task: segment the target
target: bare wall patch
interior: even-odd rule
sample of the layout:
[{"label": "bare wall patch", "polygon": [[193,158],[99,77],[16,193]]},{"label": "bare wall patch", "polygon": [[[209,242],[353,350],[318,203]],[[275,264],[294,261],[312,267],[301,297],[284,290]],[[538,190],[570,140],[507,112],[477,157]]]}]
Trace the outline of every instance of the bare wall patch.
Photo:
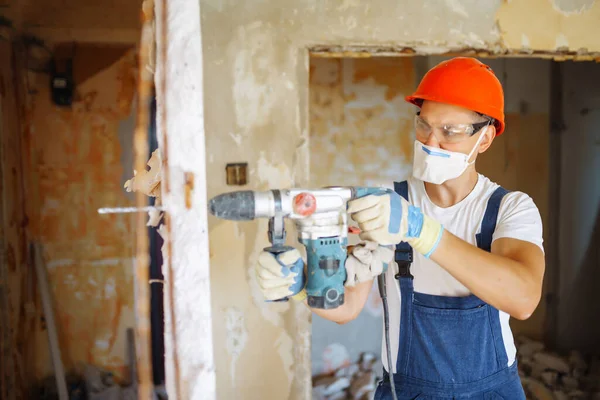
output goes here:
[{"label": "bare wall patch", "polygon": [[551,0],[554,9],[559,12],[565,15],[580,14],[589,11],[593,6],[596,0]]}]

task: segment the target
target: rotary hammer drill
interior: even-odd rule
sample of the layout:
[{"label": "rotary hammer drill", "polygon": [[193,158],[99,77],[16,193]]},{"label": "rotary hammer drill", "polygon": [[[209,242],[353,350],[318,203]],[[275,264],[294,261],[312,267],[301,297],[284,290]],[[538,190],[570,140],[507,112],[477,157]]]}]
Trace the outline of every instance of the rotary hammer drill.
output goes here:
[{"label": "rotary hammer drill", "polygon": [[263,249],[275,255],[293,249],[285,244],[286,235],[283,218],[291,218],[297,225],[299,242],[305,246],[307,255],[307,301],[310,308],[331,309],[341,306],[344,302],[344,284],[347,277],[345,266],[347,255],[348,237],[347,206],[348,201],[369,195],[390,193],[391,189],[372,187],[328,187],[319,189],[278,189],[266,191],[238,191],[221,194],[209,200],[209,212],[217,218],[235,221],[249,221],[258,218],[269,218],[268,238],[271,245]]}]

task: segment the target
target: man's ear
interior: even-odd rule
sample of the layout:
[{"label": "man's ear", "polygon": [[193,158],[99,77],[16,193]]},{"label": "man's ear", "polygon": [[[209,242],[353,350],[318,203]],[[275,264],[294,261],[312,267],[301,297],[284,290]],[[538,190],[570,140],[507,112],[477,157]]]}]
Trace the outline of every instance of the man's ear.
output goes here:
[{"label": "man's ear", "polygon": [[479,145],[478,153],[484,153],[491,145],[495,138],[496,134],[496,129],[494,125],[491,125],[487,127],[485,132],[483,133],[484,137],[481,141]]}]

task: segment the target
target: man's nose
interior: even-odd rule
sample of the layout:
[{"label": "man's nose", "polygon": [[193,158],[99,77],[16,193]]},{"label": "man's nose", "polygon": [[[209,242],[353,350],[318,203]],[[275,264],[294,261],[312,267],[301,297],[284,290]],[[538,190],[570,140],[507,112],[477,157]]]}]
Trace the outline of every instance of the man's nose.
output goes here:
[{"label": "man's nose", "polygon": [[434,130],[431,130],[431,131],[427,139],[424,144],[431,147],[435,147],[440,148],[440,144],[438,140]]}]

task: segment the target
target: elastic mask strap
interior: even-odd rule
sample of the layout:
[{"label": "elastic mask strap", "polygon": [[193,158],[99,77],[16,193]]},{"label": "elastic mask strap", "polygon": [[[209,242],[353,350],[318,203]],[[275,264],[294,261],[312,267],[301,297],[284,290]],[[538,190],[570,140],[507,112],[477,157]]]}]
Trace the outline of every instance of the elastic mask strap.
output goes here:
[{"label": "elastic mask strap", "polygon": [[[476,143],[467,157],[467,160],[471,160],[470,159],[472,155],[478,147],[485,133],[487,133],[488,127],[489,129],[489,123],[485,128],[481,128],[483,129],[481,133],[480,132],[480,136],[476,142]],[[475,160],[468,162],[468,165],[472,165],[475,161]]]}]

